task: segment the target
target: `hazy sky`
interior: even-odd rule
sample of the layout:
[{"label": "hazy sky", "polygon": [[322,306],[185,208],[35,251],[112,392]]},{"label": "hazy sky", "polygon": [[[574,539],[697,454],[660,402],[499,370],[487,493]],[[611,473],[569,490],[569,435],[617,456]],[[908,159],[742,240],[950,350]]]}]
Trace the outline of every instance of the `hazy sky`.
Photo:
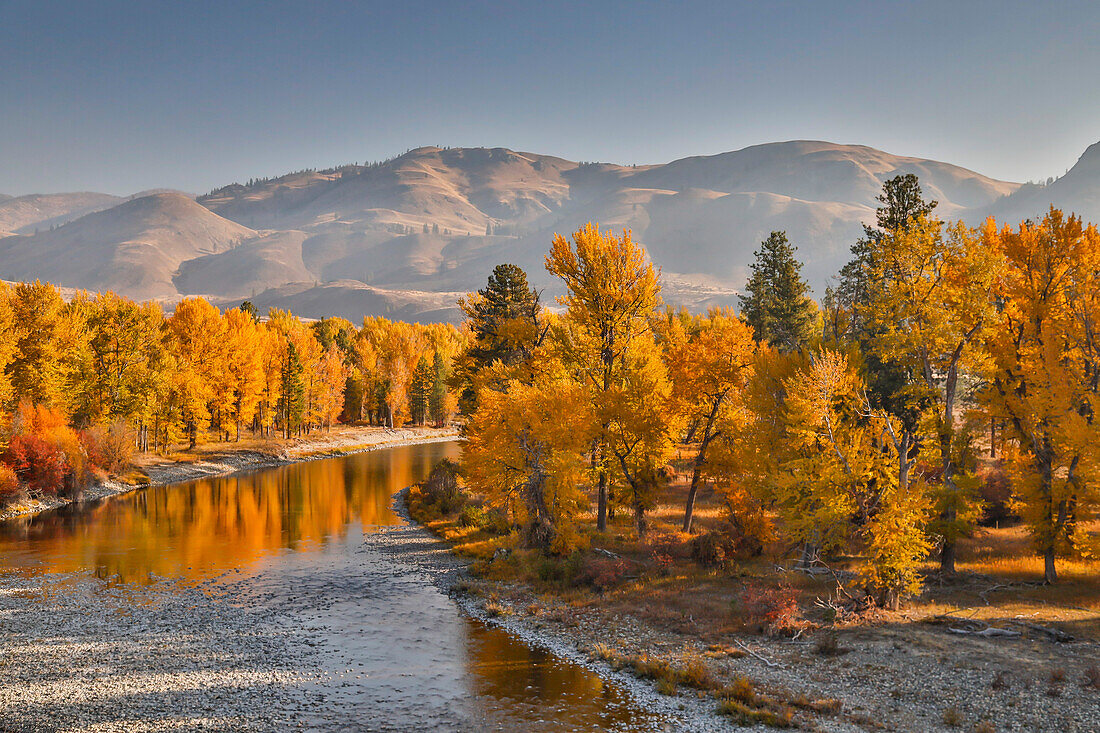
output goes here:
[{"label": "hazy sky", "polygon": [[0,192],[11,194],[79,190],[125,193],[159,186],[202,192],[219,185],[304,168],[386,158],[419,145],[502,146],[584,160],[645,164],[787,139],[824,139],[957,163],[995,177],[1024,181],[1062,174],[1100,133],[1100,4],[1096,2],[642,2],[276,2],[60,2],[0,0]]}]

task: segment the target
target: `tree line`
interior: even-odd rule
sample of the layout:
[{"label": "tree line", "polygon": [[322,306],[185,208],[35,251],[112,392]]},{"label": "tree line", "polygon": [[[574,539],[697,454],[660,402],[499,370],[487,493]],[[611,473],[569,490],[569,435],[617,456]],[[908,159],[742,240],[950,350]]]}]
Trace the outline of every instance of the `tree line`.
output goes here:
[{"label": "tree line", "polygon": [[0,287],[0,499],[20,492],[51,493],[77,487],[90,467],[110,468],[131,450],[165,452],[175,446],[240,439],[243,430],[262,437],[289,437],[331,427],[337,421],[399,426],[407,422],[444,424],[455,412],[458,398],[446,386],[451,360],[462,345],[463,337],[455,326],[407,324],[376,317],[366,318],[360,328],[339,317],[306,322],[275,308],[262,319],[249,301],[224,313],[201,297],[182,300],[168,316],[156,302],[138,303],[111,293],[78,293],[67,302],[53,285],[36,282]]},{"label": "tree line", "polygon": [[591,224],[553,242],[545,266],[565,287],[555,313],[544,307],[521,268],[499,265],[485,288],[463,301],[470,346],[456,358],[454,380],[466,416],[463,467],[470,485],[512,518],[527,546],[551,553],[567,553],[587,542],[577,519],[594,508],[599,532],[619,510],[630,515],[639,538],[647,532],[647,517],[670,480],[677,447],[695,445],[682,528],[690,533],[697,492],[708,481],[723,499],[731,535],[749,547],[779,538],[808,564],[840,554],[865,558],[861,575],[872,596],[891,607],[921,587],[920,564],[934,556],[947,574],[955,571],[958,541],[975,531],[983,506],[980,490],[995,455],[1011,483],[1013,507],[1026,522],[1050,583],[1057,579],[1056,558],[1093,552],[1097,543],[1087,528],[1097,509],[1097,431],[1093,408],[1100,384],[1100,236],[1094,228],[1053,208],[1042,220],[1001,227],[991,219],[976,229],[939,220],[911,174],[886,181],[875,221],[852,247],[852,257],[819,305],[811,299],[793,247],[782,232],[772,232],[756,253],[739,313],[722,307],[700,316],[661,307],[659,275],[628,231],[618,235]]}]

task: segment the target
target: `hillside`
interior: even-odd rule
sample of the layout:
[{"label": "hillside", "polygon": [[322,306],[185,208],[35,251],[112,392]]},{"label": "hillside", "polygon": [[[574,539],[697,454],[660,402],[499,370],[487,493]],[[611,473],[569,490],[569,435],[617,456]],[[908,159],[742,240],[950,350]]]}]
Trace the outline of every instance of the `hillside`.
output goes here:
[{"label": "hillside", "polygon": [[186,196],[173,193],[163,193],[132,199],[112,208],[87,215],[56,229],[29,236],[17,236],[0,239],[0,265],[5,280],[44,279],[60,285],[98,290],[112,290],[134,298],[177,299],[179,294],[172,278],[182,263],[226,251],[241,241],[256,235],[251,230],[215,215]]},{"label": "hillside", "polygon": [[587,221],[633,232],[663,271],[667,301],[697,308],[734,303],[755,249],[771,230],[784,229],[799,248],[808,281],[818,294],[846,259],[863,221],[872,221],[882,181],[901,173],[917,173],[926,196],[940,201],[939,214],[976,224],[990,214],[1009,222],[1040,214],[1052,203],[1100,221],[1100,145],[1091,147],[1068,174],[1045,187],[999,181],[948,163],[891,154],[868,147],[815,141],[789,141],[643,167],[576,162],[557,157],[497,148],[419,148],[379,164],[344,166],[225,186],[195,200],[173,192],[142,196],[57,226],[58,217],[78,216],[78,206],[103,207],[114,203],[91,194],[65,194],[49,207],[36,196],[0,200],[0,231],[25,235],[0,239],[0,278],[44,277],[66,286],[115,289],[132,296],[171,300],[198,293],[229,304],[251,296],[261,304],[292,307],[303,315],[396,313],[425,318],[454,317],[453,294],[481,287],[493,265],[507,260],[528,269],[534,283],[552,297],[556,287],[542,267],[553,234],[569,234]]},{"label": "hillside", "polygon": [[33,234],[36,229],[43,230],[63,224],[90,213],[115,206],[124,200],[120,197],[107,194],[89,192],[45,194],[33,194],[16,197],[0,196],[0,232],[7,232],[15,234]]}]

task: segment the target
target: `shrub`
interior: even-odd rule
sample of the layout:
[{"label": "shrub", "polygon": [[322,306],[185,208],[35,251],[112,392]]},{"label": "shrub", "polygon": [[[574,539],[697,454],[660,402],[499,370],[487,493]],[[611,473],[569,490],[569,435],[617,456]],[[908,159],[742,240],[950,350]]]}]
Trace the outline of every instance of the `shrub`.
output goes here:
[{"label": "shrub", "polygon": [[459,525],[466,527],[475,527],[480,528],[486,525],[486,517],[484,512],[481,507],[469,504],[462,508],[459,517]]},{"label": "shrub", "polygon": [[623,559],[601,558],[589,558],[581,564],[573,580],[575,585],[588,586],[600,591],[606,590],[620,583],[627,574],[627,564]]},{"label": "shrub", "polygon": [[6,464],[0,463],[0,502],[4,502],[9,500],[18,493],[20,488],[18,478],[13,468]]},{"label": "shrub", "polygon": [[50,495],[76,495],[83,487],[88,462],[86,453],[76,433],[68,427],[61,411],[21,402],[13,418],[12,423],[13,433],[2,459],[11,466],[19,479],[33,496]]},{"label": "shrub", "polygon": [[434,466],[428,478],[420,484],[421,493],[426,503],[434,505],[441,514],[450,514],[458,510],[466,501],[458,482],[460,470],[458,464],[448,459],[443,459]]},{"label": "shrub", "polygon": [[125,421],[117,419],[102,425],[94,426],[80,432],[79,439],[87,454],[90,463],[110,473],[118,473],[129,465],[134,451],[135,439],[132,430]]},{"label": "shrub", "polygon": [[814,648],[815,653],[822,656],[836,656],[841,654],[845,651],[840,648],[836,633],[825,633],[818,636],[815,641]]},{"label": "shrub", "polygon": [[691,542],[691,556],[693,560],[703,567],[721,567],[725,565],[728,558],[732,557],[732,544],[721,533],[710,531],[694,537]]},{"label": "shrub", "polygon": [[731,604],[734,613],[740,615],[748,626],[755,626],[758,630],[771,636],[783,636],[792,634],[796,627],[799,612],[795,595],[791,589],[786,587],[772,588],[759,585],[750,585],[745,588]]},{"label": "shrub", "polygon": [[1085,669],[1085,675],[1084,686],[1096,689],[1100,689],[1100,667],[1093,665]]},{"label": "shrub", "polygon": [[962,716],[955,706],[947,707],[943,712],[942,719],[945,725],[949,727],[958,727],[962,725]]}]

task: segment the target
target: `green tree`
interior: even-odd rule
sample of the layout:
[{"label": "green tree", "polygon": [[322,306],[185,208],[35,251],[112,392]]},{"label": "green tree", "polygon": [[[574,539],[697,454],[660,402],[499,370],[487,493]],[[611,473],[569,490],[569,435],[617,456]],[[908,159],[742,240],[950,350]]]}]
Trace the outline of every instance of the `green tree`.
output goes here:
[{"label": "green tree", "polygon": [[450,383],[459,390],[459,406],[467,416],[475,410],[478,378],[495,362],[500,361],[506,366],[512,366],[528,358],[540,336],[538,317],[541,309],[538,293],[529,286],[526,274],[520,267],[510,264],[500,264],[494,269],[485,288],[460,301],[472,339],[468,348],[456,358]]},{"label": "green tree", "polygon": [[437,349],[434,353],[432,366],[433,378],[428,409],[431,421],[438,426],[442,426],[447,418],[447,389],[446,382],[450,375],[450,369],[447,361]]},{"label": "green tree", "polygon": [[281,373],[281,386],[280,411],[282,418],[285,435],[288,439],[301,424],[305,406],[305,386],[303,376],[303,366],[294,343],[288,341],[286,348],[286,354]]},{"label": "green tree", "polygon": [[431,365],[425,357],[421,356],[414,372],[409,391],[409,409],[412,420],[415,424],[423,425],[427,420],[432,387],[434,382],[434,375]]},{"label": "green tree", "polygon": [[750,265],[752,272],[746,287],[747,295],[739,296],[742,317],[753,329],[757,340],[767,343],[783,351],[798,351],[812,338],[816,320],[816,307],[808,296],[809,286],[801,277],[801,264],[795,257],[796,248],[789,243],[785,232],[773,231],[754,254],[755,261]]}]

